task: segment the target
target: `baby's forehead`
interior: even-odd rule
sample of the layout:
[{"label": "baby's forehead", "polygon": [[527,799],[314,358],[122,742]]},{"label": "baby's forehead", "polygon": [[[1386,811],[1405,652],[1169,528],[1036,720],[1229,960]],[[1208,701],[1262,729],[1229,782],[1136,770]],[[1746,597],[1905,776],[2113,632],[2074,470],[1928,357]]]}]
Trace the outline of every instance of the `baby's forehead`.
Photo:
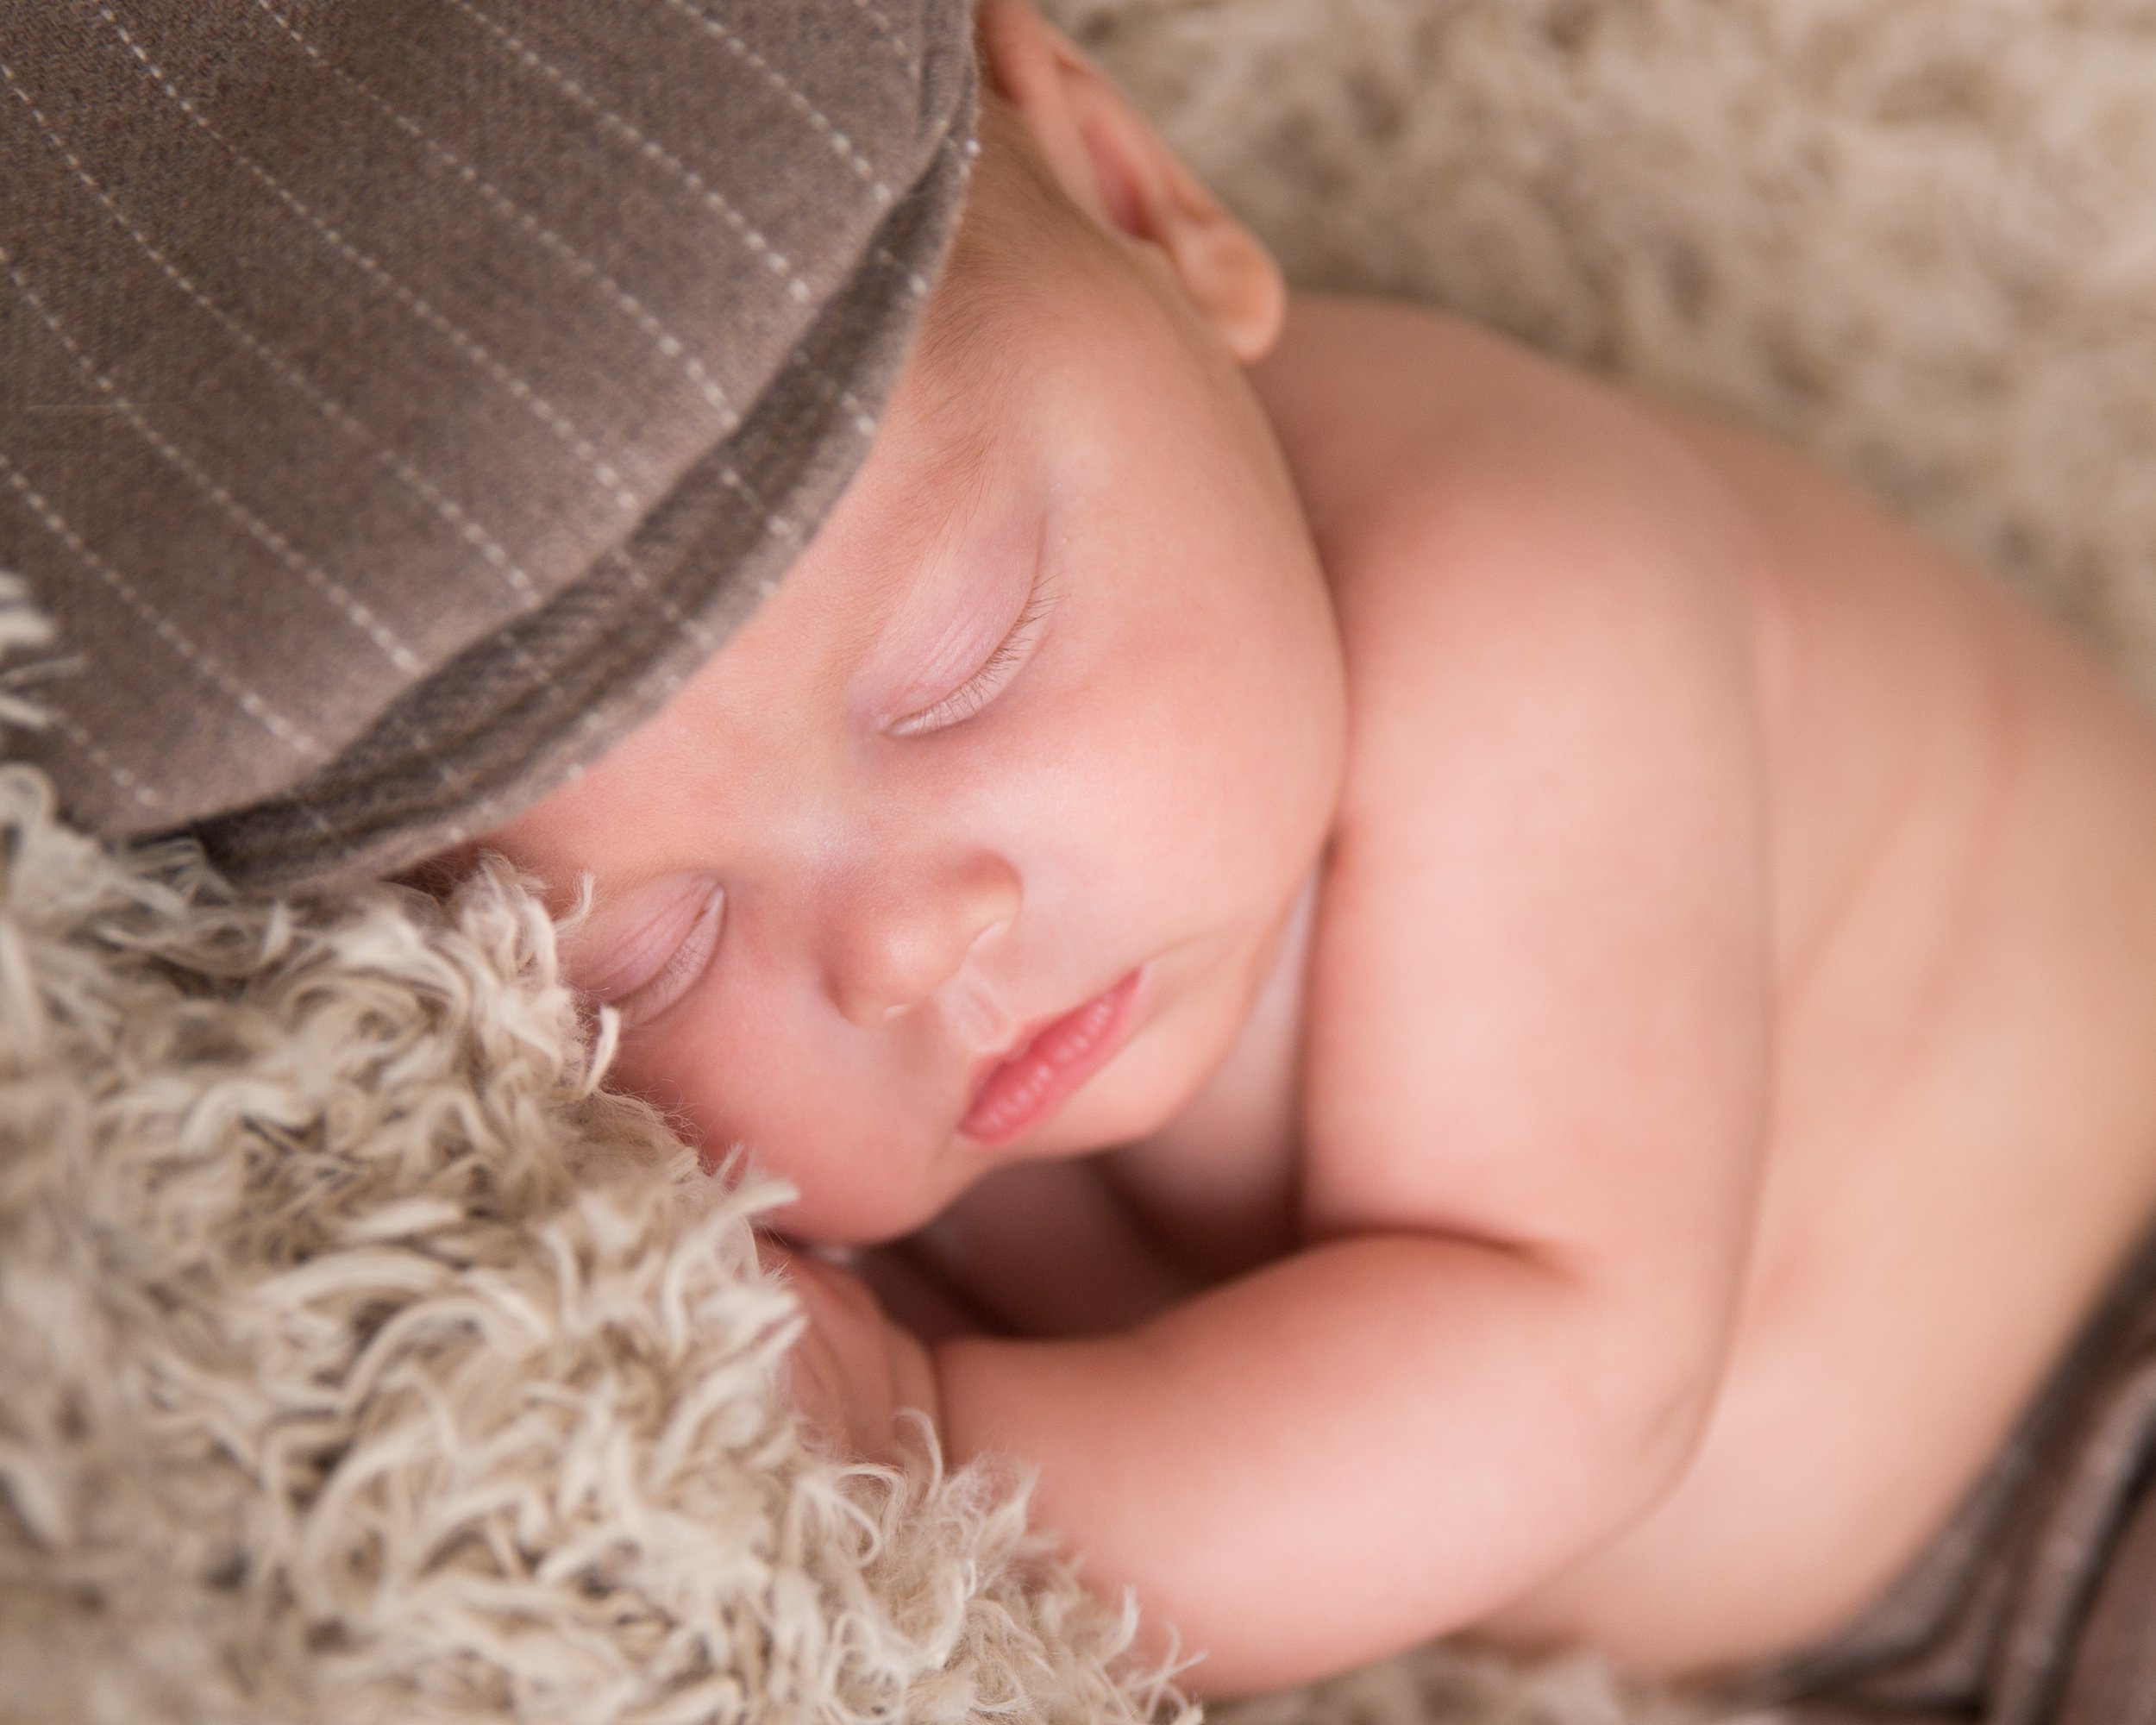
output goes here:
[{"label": "baby's forehead", "polygon": [[1129,262],[1056,185],[1007,125],[994,124],[994,104],[983,115],[981,152],[954,238],[926,300],[905,362],[894,408],[912,395],[936,417],[990,419],[1026,376],[1032,356],[1050,337],[1068,338],[1075,326],[1099,327]]},{"label": "baby's forehead", "polygon": [[722,656],[738,657],[782,649],[793,653],[820,643],[830,654],[855,658],[917,613],[955,602],[968,567],[992,555],[999,528],[1029,505],[1025,469],[1012,438],[963,411],[955,411],[931,418],[896,411],[880,427],[873,451],[813,538]]},{"label": "baby's forehead", "polygon": [[999,166],[999,147],[987,143],[959,233],[925,302],[897,384],[864,461],[816,536],[766,602],[770,634],[785,638],[806,630],[862,641],[891,622],[916,595],[931,603],[954,560],[1001,554],[1013,532],[1012,518],[1037,505],[1053,480],[1056,390],[1044,380],[1069,370],[1073,342],[1114,339],[1113,276],[1075,208],[1047,209],[1042,191],[1010,184],[1028,176]]}]

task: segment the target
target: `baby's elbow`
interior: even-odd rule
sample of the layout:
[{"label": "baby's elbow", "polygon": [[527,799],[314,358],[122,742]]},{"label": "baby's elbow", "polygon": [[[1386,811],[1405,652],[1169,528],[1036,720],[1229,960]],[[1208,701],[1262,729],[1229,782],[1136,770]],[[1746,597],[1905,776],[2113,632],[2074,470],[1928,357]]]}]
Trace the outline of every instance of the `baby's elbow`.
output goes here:
[{"label": "baby's elbow", "polygon": [[1703,1447],[1717,1403],[1721,1375],[1720,1351],[1689,1351],[1638,1376],[1626,1389],[1624,1415],[1612,1422],[1616,1440],[1603,1452],[1614,1465],[1607,1535],[1612,1538],[1664,1501],[1687,1476]]},{"label": "baby's elbow", "polygon": [[1718,1375],[1702,1367],[1659,1399],[1647,1412],[1639,1442],[1642,1511],[1664,1499],[1687,1473],[1702,1448],[1715,1404]]},{"label": "baby's elbow", "polygon": [[1597,1484],[1608,1495],[1601,1519],[1614,1531],[1648,1512],[1671,1493],[1696,1465],[1717,1415],[1741,1318],[1743,1279],[1739,1255],[1725,1251],[1690,1254],[1628,1252],[1620,1259],[1576,1260],[1564,1265],[1575,1322],[1570,1358],[1584,1365],[1570,1408],[1604,1440],[1594,1446],[1600,1463]]}]

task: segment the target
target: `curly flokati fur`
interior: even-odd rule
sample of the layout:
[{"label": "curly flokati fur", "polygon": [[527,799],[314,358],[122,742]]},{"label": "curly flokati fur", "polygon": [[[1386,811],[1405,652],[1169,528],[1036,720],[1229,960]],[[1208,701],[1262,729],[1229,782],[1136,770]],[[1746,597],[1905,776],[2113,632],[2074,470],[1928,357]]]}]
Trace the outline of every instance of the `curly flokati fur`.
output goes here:
[{"label": "curly flokati fur", "polygon": [[598,1089],[573,1000],[555,975],[551,927],[537,902],[500,873],[484,875],[446,910],[391,887],[294,907],[239,904],[185,852],[122,862],[53,820],[45,782],[21,766],[0,768],[0,1719],[30,1721],[599,1721],[1130,1719],[1160,1709],[1158,1689],[1110,1672],[1130,1625],[1090,1603],[1025,1532],[1021,1497],[981,1475],[844,1468],[805,1448],[774,1396],[774,1365],[799,1322],[791,1295],[757,1270],[749,1220],[774,1194],[710,1182],[651,1110]]}]

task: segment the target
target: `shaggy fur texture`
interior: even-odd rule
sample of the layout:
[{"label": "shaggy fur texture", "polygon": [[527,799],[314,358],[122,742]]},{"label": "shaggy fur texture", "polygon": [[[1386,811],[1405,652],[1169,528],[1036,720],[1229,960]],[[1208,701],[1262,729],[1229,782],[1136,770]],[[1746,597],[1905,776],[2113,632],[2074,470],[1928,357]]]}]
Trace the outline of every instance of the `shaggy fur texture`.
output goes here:
[{"label": "shaggy fur texture", "polygon": [[[802,1448],[772,1395],[793,1308],[753,1267],[749,1192],[722,1196],[648,1112],[601,1093],[539,910],[506,881],[484,881],[447,913],[387,889],[268,912],[235,905],[183,857],[119,865],[53,822],[34,778],[0,769],[0,1721],[1134,1719],[1173,1700],[1114,1662],[1125,1634],[1025,1532],[1017,1497],[994,1478],[842,1469]],[[1055,10],[1279,250],[1297,280],[1431,298],[1631,380],[1701,396],[1796,440],[2054,603],[2156,692],[2156,493],[2140,478],[2156,412],[2156,30],[2139,0],[1050,0]],[[1238,1725],[1613,1725],[1667,1715],[1582,1662],[1534,1673],[1432,1652],[1236,1709]],[[0,649],[34,639],[21,614],[0,610]]]},{"label": "shaggy fur texture", "polygon": [[805,1449],[774,1396],[774,1368],[798,1322],[791,1297],[757,1270],[749,1219],[770,1193],[712,1182],[648,1108],[598,1090],[585,1027],[554,971],[552,929],[538,903],[498,876],[475,882],[447,913],[398,888],[274,909],[235,903],[185,853],[122,863],[53,820],[44,781],[20,766],[0,769],[0,1712],[9,1722],[600,1722],[1130,1720],[1163,1710],[1143,1672],[1109,1672],[1128,1625],[1088,1601],[1025,1532],[1021,1497],[988,1476],[843,1468]]}]

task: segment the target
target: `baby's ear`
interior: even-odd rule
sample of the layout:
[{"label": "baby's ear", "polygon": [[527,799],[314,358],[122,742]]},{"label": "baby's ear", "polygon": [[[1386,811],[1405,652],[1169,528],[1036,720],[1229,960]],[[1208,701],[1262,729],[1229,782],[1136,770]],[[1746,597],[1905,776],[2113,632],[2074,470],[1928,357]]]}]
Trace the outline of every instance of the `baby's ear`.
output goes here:
[{"label": "baby's ear", "polygon": [[1285,307],[1285,290],[1278,267],[1264,246],[1198,181],[1149,122],[1075,47],[1042,18],[1028,0],[982,0],[976,25],[985,69],[996,89],[1024,123],[1067,195],[1103,227],[1156,248],[1163,254],[1195,306],[1212,322],[1236,358],[1248,365],[1269,352],[1278,334]]}]

